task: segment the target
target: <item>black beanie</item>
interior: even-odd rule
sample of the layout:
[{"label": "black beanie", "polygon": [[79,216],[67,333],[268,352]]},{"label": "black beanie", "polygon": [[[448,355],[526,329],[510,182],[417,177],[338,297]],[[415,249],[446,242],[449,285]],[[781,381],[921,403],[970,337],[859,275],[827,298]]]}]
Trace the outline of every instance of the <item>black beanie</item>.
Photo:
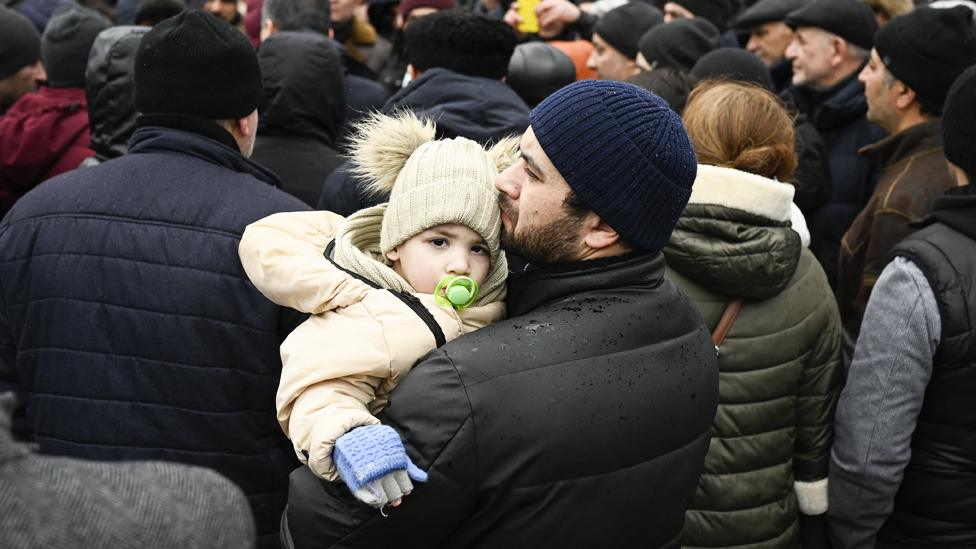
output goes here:
[{"label": "black beanie", "polygon": [[848,42],[866,50],[872,49],[874,36],[878,29],[878,25],[873,11],[866,3],[860,0],[816,0],[788,14],[784,21],[788,25],[794,29],[801,27],[814,27],[822,29],[834,34]]},{"label": "black beanie", "polygon": [[456,9],[437,12],[413,21],[404,32],[404,55],[407,62],[420,71],[436,68],[442,68],[470,76],[500,79],[506,76],[509,63],[518,40],[513,29],[501,21]]},{"label": "black beanie", "polygon": [[534,107],[549,95],[576,80],[576,69],[571,59],[560,50],[542,41],[532,41],[517,46],[510,62],[506,82],[526,103],[530,107]]},{"label": "black beanie", "polygon": [[593,27],[593,33],[597,34],[608,44],[629,59],[635,59],[638,52],[638,43],[641,37],[650,29],[663,23],[663,15],[661,11],[652,5],[639,1],[634,1],[611,10],[602,16]]},{"label": "black beanie", "polygon": [[649,64],[654,68],[672,68],[689,71],[703,54],[720,47],[721,37],[719,30],[707,20],[697,17],[674,20],[669,23],[651,29],[640,38],[640,51]]},{"label": "black beanie", "polygon": [[100,14],[77,5],[67,4],[58,9],[50,19],[41,39],[41,53],[47,75],[48,86],[62,88],[83,88],[85,84],[85,71],[91,46],[98,34],[111,26],[110,22]]},{"label": "black beanie", "polygon": [[149,26],[154,26],[160,22],[176,15],[186,9],[186,5],[183,0],[140,0],[134,21],[137,24],[145,24]]},{"label": "black beanie", "polygon": [[0,42],[0,80],[5,79],[16,73],[26,66],[36,63],[40,58],[40,36],[33,24],[24,16],[17,11],[0,6],[0,36],[4,36]]},{"label": "black beanie", "polygon": [[137,110],[143,114],[180,114],[209,119],[233,119],[246,117],[258,107],[262,93],[262,79],[257,57],[252,46],[242,33],[220,18],[198,10],[183,12],[156,25],[142,40],[136,55],[135,80],[135,101]]},{"label": "black beanie", "polygon": [[726,47],[714,50],[701,57],[692,68],[692,73],[701,80],[714,79],[725,79],[753,83],[772,91],[773,85],[769,71],[765,63],[755,55],[740,48]]},{"label": "black beanie", "polygon": [[685,8],[695,16],[705,19],[712,23],[718,29],[723,30],[727,28],[730,19],[734,12],[734,8],[732,4],[729,0],[672,0],[677,4]]},{"label": "black beanie", "polygon": [[890,72],[920,96],[941,105],[954,81],[966,68],[976,63],[976,36],[972,22],[973,12],[965,5],[947,9],[919,8],[905,15],[894,18],[878,32],[875,38],[875,48],[879,56]]},{"label": "black beanie", "polygon": [[[954,83],[948,92],[945,103],[942,120],[943,132],[943,144],[945,157],[971,177],[976,177],[976,65],[964,71]],[[976,181],[971,181],[970,184],[976,184]]]}]

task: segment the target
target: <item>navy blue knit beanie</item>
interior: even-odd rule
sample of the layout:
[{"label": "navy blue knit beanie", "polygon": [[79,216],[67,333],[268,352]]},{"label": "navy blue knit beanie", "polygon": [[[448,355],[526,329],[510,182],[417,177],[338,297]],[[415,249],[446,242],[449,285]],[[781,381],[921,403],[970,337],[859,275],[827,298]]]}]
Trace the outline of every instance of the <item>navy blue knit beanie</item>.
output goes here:
[{"label": "navy blue knit beanie", "polygon": [[687,204],[696,175],[697,162],[693,147],[677,114],[661,99],[652,93],[629,83],[610,81],[579,81],[562,88],[544,100],[531,112],[531,126],[543,150],[577,196],[590,208],[619,233],[624,241],[640,250],[659,251],[668,241],[678,218]]}]

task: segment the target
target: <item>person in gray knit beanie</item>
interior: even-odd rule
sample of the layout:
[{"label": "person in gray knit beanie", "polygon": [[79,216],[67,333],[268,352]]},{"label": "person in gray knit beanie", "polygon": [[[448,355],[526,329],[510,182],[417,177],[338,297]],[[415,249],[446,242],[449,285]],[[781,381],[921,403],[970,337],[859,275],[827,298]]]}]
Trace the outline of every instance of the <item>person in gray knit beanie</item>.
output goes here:
[{"label": "person in gray knit beanie", "polygon": [[96,12],[77,5],[69,4],[58,9],[50,20],[42,36],[41,53],[47,73],[48,86],[60,88],[85,88],[85,71],[91,46],[100,32],[110,27],[112,23]]},{"label": "person in gray knit beanie", "polygon": [[236,486],[216,473],[202,468],[159,462],[102,462],[38,455],[12,437],[11,430],[14,393],[0,393],[0,546],[6,549],[98,547],[118,549],[247,549],[255,546],[254,524],[244,495]]}]

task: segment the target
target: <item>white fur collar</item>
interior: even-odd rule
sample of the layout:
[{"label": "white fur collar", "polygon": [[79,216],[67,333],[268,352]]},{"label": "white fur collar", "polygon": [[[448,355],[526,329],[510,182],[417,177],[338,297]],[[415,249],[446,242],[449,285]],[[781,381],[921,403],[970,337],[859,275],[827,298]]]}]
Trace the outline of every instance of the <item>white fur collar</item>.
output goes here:
[{"label": "white fur collar", "polygon": [[794,186],[779,182],[756,175],[734,169],[707,165],[698,165],[697,175],[688,204],[717,205],[737,209],[778,222],[789,221],[791,217],[791,207],[794,194]]}]

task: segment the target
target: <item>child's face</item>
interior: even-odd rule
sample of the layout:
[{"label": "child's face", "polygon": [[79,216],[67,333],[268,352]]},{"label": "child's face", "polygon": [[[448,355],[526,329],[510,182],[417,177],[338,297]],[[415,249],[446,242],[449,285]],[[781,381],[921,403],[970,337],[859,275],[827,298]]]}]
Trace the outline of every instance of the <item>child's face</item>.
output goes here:
[{"label": "child's face", "polygon": [[471,277],[482,285],[490,269],[490,257],[488,247],[478,234],[466,226],[455,224],[446,224],[430,228],[412,237],[386,254],[393,263],[394,270],[404,278],[418,293],[433,293],[438,282],[446,275],[462,275]]}]

